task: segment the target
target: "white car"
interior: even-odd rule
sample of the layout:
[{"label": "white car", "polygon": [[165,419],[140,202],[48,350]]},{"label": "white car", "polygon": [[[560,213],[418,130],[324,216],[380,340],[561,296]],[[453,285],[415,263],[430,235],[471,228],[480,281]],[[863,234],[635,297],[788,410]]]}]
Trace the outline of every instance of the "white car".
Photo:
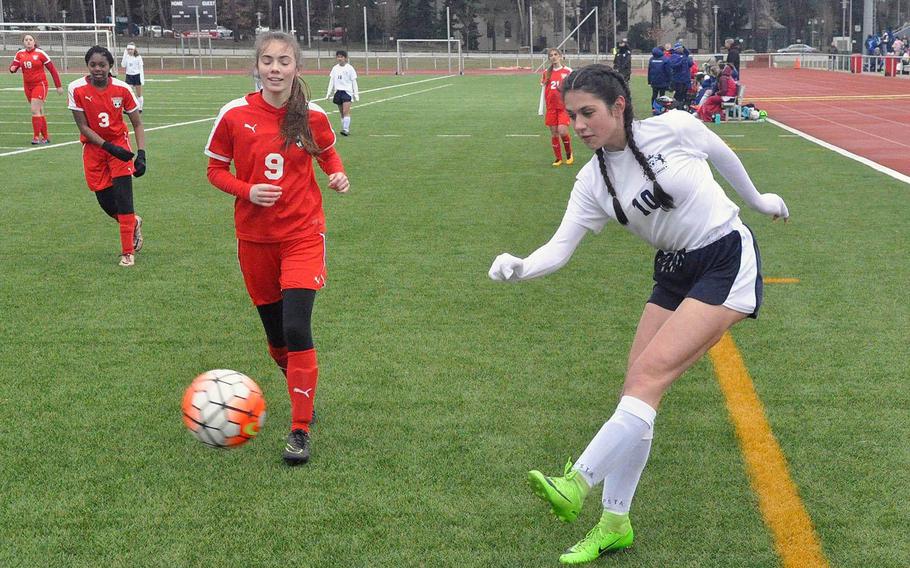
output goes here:
[{"label": "white car", "polygon": [[800,44],[792,44],[786,47],[777,50],[778,53],[816,53],[818,50],[806,44]]},{"label": "white car", "polygon": [[211,30],[216,32],[218,38],[223,39],[229,39],[233,37],[233,31],[223,26],[217,25],[215,30]]}]

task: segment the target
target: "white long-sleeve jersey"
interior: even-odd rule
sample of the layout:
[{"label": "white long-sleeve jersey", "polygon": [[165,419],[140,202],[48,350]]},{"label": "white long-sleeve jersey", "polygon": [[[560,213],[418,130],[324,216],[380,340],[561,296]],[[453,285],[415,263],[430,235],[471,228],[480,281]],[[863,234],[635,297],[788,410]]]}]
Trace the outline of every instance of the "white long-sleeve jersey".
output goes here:
[{"label": "white long-sleeve jersey", "polygon": [[140,55],[132,56],[127,53],[129,52],[124,52],[121,62],[121,67],[125,68],[125,75],[140,75],[140,83],[144,84],[144,66],[142,58]]},{"label": "white long-sleeve jersey", "polygon": [[335,91],[344,91],[350,94],[354,100],[359,100],[359,91],[357,83],[357,74],[352,65],[348,64],[343,65],[337,64],[332,68],[326,97],[331,97]]},{"label": "white long-sleeve jersey", "polygon": [[[785,218],[790,216],[786,205],[776,193],[759,194],[736,154],[713,132],[695,117],[685,112],[675,110],[633,124],[633,136],[663,189],[674,198],[675,208],[665,211],[656,205],[653,195],[653,184],[647,178],[630,149],[605,154],[607,170],[621,206],[628,219],[627,229],[658,249],[667,251],[694,250],[714,242],[740,224],[738,207],[728,197],[714,178],[708,163],[708,159],[749,206],[763,214]],[[524,260],[502,254],[491,269],[491,278],[498,280],[524,280],[552,273],[567,263],[587,231],[600,232],[616,215],[595,155],[578,174],[561,224],[551,239]]]}]

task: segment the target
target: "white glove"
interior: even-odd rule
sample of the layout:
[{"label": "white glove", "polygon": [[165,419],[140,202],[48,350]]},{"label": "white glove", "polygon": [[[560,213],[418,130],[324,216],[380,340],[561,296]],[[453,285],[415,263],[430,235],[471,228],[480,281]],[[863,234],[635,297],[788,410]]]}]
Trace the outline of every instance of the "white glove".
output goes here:
[{"label": "white glove", "polygon": [[765,193],[760,196],[759,211],[767,215],[771,215],[775,219],[780,218],[787,219],[789,216],[789,211],[784,201],[779,195],[772,193]]},{"label": "white glove", "polygon": [[488,273],[489,277],[493,280],[502,282],[507,281],[519,281],[523,266],[523,260],[507,253],[503,253],[495,258]]}]

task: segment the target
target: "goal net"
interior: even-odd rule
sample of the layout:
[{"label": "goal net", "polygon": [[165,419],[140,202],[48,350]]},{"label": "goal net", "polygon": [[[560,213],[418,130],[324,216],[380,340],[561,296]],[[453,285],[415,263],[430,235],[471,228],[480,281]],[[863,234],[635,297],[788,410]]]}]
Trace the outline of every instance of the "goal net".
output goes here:
[{"label": "goal net", "polygon": [[100,45],[109,49],[117,61],[121,54],[117,54],[112,24],[103,23],[93,24],[35,23],[7,22],[0,24],[0,53],[13,54],[23,47],[22,41],[24,35],[29,34],[35,38],[39,48],[46,51],[60,71],[66,73],[71,69],[81,71],[85,68],[84,55],[91,46]]},{"label": "goal net", "polygon": [[442,72],[464,74],[464,60],[460,40],[454,39],[400,39],[396,41],[397,61],[396,74],[401,75],[409,73],[426,72]]}]

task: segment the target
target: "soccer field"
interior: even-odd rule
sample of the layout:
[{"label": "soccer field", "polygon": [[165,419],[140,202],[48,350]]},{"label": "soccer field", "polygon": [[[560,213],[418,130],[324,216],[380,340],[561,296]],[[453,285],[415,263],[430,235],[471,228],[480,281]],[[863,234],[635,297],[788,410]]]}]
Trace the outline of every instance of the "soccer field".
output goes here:
[{"label": "soccer field", "polygon": [[[599,489],[593,492],[576,524],[564,525],[552,517],[524,483],[528,468],[555,474],[579,452],[614,410],[635,326],[650,291],[653,250],[615,224],[586,238],[567,267],[548,277],[515,285],[493,284],[485,273],[500,251],[525,256],[549,238],[562,217],[575,173],[592,155],[576,138],[577,164],[553,169],[548,134],[537,114],[538,80],[533,76],[361,76],[361,101],[353,106],[352,136],[336,143],[352,183],[350,195],[323,192],[328,228],[328,285],[317,297],[313,326],[321,368],[312,463],[290,470],[280,460],[290,416],[285,382],[266,352],[262,327],[244,289],[236,259],[231,197],[208,185],[202,151],[218,108],[252,88],[249,77],[151,76],[145,88],[148,173],[134,183],[136,211],[144,218],[145,246],[132,269],[119,268],[118,232],[84,184],[80,146],[76,128],[62,96],[49,94],[48,121],[54,145],[23,153],[32,131],[20,76],[0,75],[0,323],[0,566],[554,567],[559,553],[582,537],[600,515]],[[744,209],[762,251],[764,277],[798,279],[796,283],[767,284],[760,318],[739,324],[731,331],[830,566],[910,567],[910,398],[907,338],[909,263],[906,257],[910,196],[907,185],[766,124],[712,125],[739,154],[759,190],[783,195],[793,218],[784,225]],[[762,567],[781,565],[773,535],[766,526],[712,363],[705,357],[676,383],[660,407],[652,453],[632,509],[636,546],[591,566]],[[180,395],[195,375],[211,368],[233,368],[254,378],[265,391],[269,415],[259,436],[239,450],[215,451],[196,442],[180,422]],[[638,116],[647,117],[649,92],[642,77],[632,79]],[[325,93],[326,77],[307,76],[316,100]],[[321,103],[337,128],[340,120],[332,104]]]}]

